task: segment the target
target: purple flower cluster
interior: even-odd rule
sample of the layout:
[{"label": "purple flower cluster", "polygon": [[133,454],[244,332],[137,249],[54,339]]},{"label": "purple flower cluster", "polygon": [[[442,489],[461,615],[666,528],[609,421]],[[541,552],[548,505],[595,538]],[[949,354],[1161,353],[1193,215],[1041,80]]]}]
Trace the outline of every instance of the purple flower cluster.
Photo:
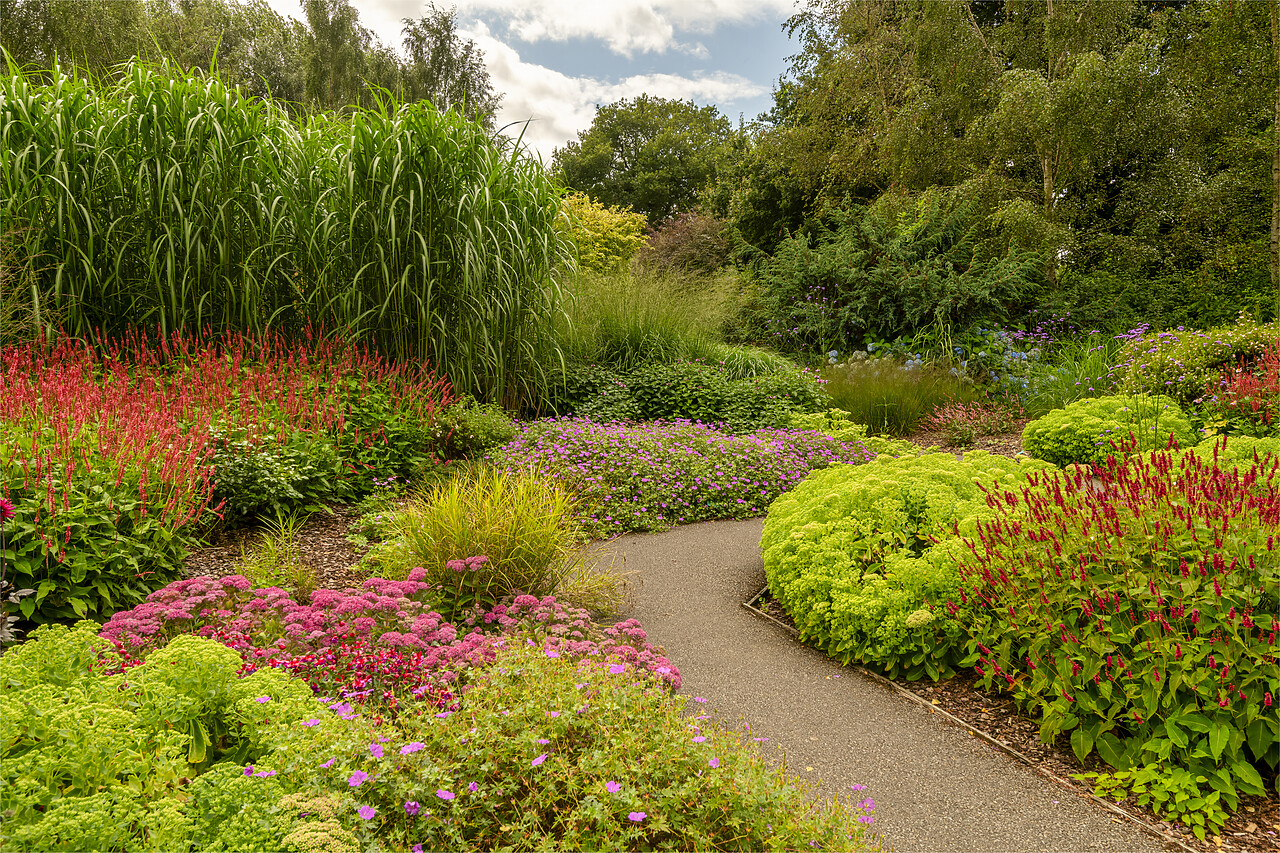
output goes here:
[{"label": "purple flower cluster", "polygon": [[489,457],[498,468],[508,471],[532,469],[572,484],[595,509],[586,520],[590,533],[607,535],[634,530],[658,530],[694,521],[761,516],[776,497],[797,485],[810,471],[836,463],[863,463],[874,457],[861,443],[840,441],[814,431],[769,429],[738,436],[699,422],[679,421],[633,424],[618,422],[600,424],[580,417],[536,421],[523,426],[513,440]]}]

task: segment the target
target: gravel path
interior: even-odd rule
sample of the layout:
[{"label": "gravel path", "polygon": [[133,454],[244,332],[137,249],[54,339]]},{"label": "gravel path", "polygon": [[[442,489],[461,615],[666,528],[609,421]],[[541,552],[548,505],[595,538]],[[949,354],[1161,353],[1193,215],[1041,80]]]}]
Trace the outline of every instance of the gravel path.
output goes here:
[{"label": "gravel path", "polygon": [[630,535],[599,546],[604,561],[633,574],[634,602],[627,615],[640,619],[654,644],[662,645],[683,674],[683,694],[703,697],[724,724],[748,723],[754,736],[770,738],[766,745],[784,750],[789,774],[815,782],[824,795],[847,794],[852,783],[864,783],[875,802],[875,828],[896,851],[1158,851],[1161,841],[1040,776],[1022,764],[889,689],[793,641],[787,633],[740,606],[765,584],[759,545],[762,520],[691,525],[660,534]]}]

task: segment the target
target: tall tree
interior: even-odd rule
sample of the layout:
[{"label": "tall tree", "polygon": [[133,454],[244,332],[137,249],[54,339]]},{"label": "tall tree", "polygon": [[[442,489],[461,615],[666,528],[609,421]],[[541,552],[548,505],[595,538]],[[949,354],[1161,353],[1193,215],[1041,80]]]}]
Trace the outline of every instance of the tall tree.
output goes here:
[{"label": "tall tree", "polygon": [[587,193],[594,200],[610,206],[625,205],[645,214],[651,224],[695,206],[700,193],[716,178],[717,151],[727,144],[733,132],[730,123],[714,106],[697,107],[692,101],[670,100],[644,95],[600,107],[590,127],[553,154],[553,163],[567,187]]},{"label": "tall tree", "polygon": [[491,129],[502,97],[494,92],[482,53],[474,41],[461,39],[456,32],[456,11],[441,9],[430,3],[425,14],[418,20],[404,19],[403,44],[408,60],[404,73],[404,97],[409,100],[430,100],[441,110],[454,107]]},{"label": "tall tree", "polygon": [[0,45],[20,64],[47,70],[56,59],[66,65],[73,65],[99,75],[138,52],[146,40],[146,12],[141,0],[121,0],[93,5],[90,15],[85,4],[76,0],[0,0]]}]

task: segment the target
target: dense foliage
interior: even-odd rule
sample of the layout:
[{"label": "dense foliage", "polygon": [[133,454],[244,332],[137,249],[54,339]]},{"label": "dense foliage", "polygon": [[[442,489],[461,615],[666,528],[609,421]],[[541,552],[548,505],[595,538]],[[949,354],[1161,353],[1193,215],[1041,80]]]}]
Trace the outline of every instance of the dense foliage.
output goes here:
[{"label": "dense foliage", "polygon": [[569,193],[562,202],[567,225],[567,234],[577,248],[578,269],[588,273],[604,274],[615,273],[625,268],[645,241],[644,235],[645,217],[622,206],[606,206],[581,193]]},{"label": "dense foliage", "polygon": [[818,433],[784,429],[768,429],[736,437],[711,426],[683,421],[650,424],[598,423],[583,419],[559,419],[526,424],[513,441],[490,456],[495,465],[507,471],[530,469],[559,478],[576,488],[586,507],[585,527],[593,536],[605,537],[624,532],[663,530],[679,524],[723,518],[746,518],[759,515],[781,494],[794,487],[809,471],[836,463],[860,463],[872,456],[859,441],[839,441]]},{"label": "dense foliage", "polygon": [[976,516],[989,514],[981,485],[1002,489],[1018,488],[1027,474],[1044,464],[1014,461],[976,451],[959,460],[952,454],[927,454],[878,459],[863,466],[836,465],[809,475],[793,490],[775,500],[769,508],[761,544],[770,593],[790,614],[803,639],[846,663],[857,661],[911,679],[947,677],[967,658],[961,623],[942,608],[954,596],[960,581],[952,551],[938,543],[960,529],[971,530]]},{"label": "dense foliage", "polygon": [[1032,456],[1061,466],[1102,462],[1108,455],[1166,447],[1172,440],[1178,447],[1188,448],[1196,444],[1198,435],[1182,410],[1170,397],[1136,394],[1083,399],[1069,404],[1027,424],[1023,432],[1023,447]]},{"label": "dense foliage", "polygon": [[116,83],[97,83],[57,68],[45,83],[33,73],[11,73],[0,80],[0,124],[5,131],[0,173],[7,190],[0,213],[12,235],[18,278],[28,281],[35,304],[62,310],[68,333],[120,332],[131,324],[164,329],[300,330],[309,321],[368,342],[386,355],[431,361],[462,391],[514,406],[541,396],[559,295],[556,277],[569,248],[556,228],[560,192],[536,163],[513,155],[479,125],[421,102],[400,104],[389,98],[346,116],[293,120],[274,102],[248,99],[219,80],[134,62]]},{"label": "dense foliage", "polygon": [[[1273,455],[1229,469],[1194,453],[1153,452],[1114,460],[1089,483],[1081,474],[1043,473],[1024,489],[989,490],[990,518],[980,523],[959,568],[963,581],[955,604],[981,658],[978,670],[986,686],[1009,691],[1040,718],[1045,740],[1068,731],[1072,748],[1081,760],[1094,751],[1117,771],[1156,766],[1174,797],[1156,797],[1157,809],[1182,818],[1202,837],[1237,806],[1240,794],[1264,795],[1264,774],[1275,782],[1280,725],[1273,705],[1280,688],[1277,646],[1280,570],[1275,532],[1280,521],[1280,464]],[[1140,778],[1129,773],[1124,789]],[[1154,784],[1143,772],[1141,785]]]},{"label": "dense foliage", "polygon": [[449,385],[422,365],[392,364],[354,345],[314,336],[291,342],[273,335],[198,338],[176,333],[153,342],[139,336],[103,341],[98,349],[65,337],[45,348],[29,343],[0,350],[0,493],[16,516],[5,525],[2,559],[6,576],[21,588],[35,589],[17,608],[33,622],[105,616],[136,603],[175,573],[182,556],[217,513],[233,521],[244,514],[295,507],[318,499],[356,495],[368,489],[374,476],[411,473],[431,460],[435,447],[433,419],[450,397]]},{"label": "dense foliage", "polygon": [[235,577],[184,582],[158,593],[150,604],[115,619],[101,638],[94,623],[40,630],[29,642],[0,658],[0,717],[5,721],[3,799],[5,849],[186,850],[246,849],[481,848],[530,843],[598,849],[625,837],[638,846],[663,843],[710,849],[791,849],[810,842],[843,849],[862,846],[858,810],[830,803],[801,807],[803,793],[734,734],[686,717],[668,690],[680,677],[645,641],[644,631],[632,621],[598,632],[580,614],[532,597],[484,614],[465,637],[420,607],[425,584],[370,581],[363,596],[326,591],[312,606],[297,605],[272,590],[250,591]]}]

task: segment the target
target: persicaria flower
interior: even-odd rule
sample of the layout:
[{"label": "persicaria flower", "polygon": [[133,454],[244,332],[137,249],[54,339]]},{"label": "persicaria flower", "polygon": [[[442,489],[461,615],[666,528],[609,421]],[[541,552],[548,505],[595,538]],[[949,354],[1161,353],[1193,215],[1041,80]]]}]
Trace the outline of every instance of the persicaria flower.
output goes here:
[{"label": "persicaria flower", "polygon": [[7,521],[13,519],[16,514],[15,508],[12,502],[6,499],[0,499],[0,521]]},{"label": "persicaria flower", "polygon": [[1272,695],[1269,691],[1264,694],[1263,705],[1265,707],[1270,707],[1272,704]]}]

